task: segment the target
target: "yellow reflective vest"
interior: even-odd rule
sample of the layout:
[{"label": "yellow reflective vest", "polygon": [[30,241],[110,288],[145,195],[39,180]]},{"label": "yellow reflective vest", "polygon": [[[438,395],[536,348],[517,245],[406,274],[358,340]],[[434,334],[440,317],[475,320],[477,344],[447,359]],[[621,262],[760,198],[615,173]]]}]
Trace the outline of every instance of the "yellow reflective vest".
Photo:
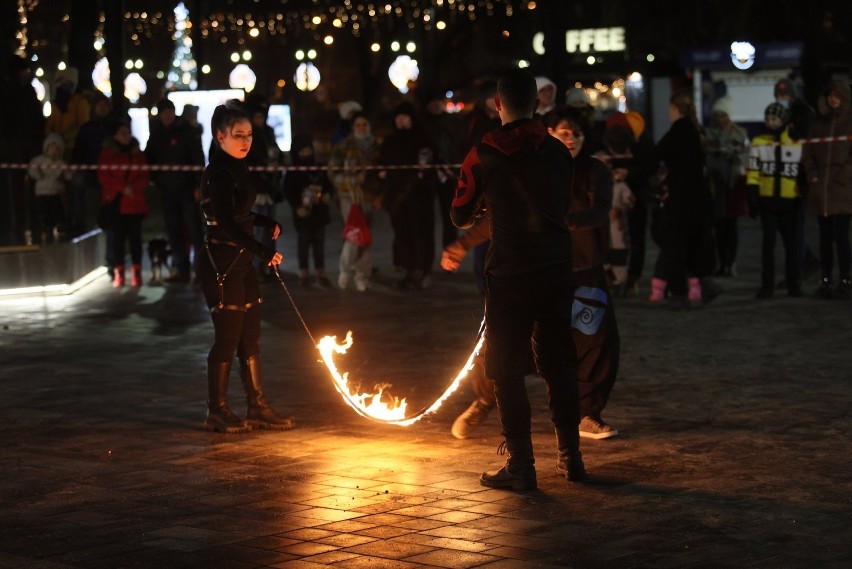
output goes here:
[{"label": "yellow reflective vest", "polygon": [[[758,186],[760,197],[766,198],[778,197],[784,199],[793,199],[800,196],[797,180],[802,153],[802,145],[790,137],[788,127],[777,137],[771,134],[760,134],[753,139],[749,154],[749,165],[747,171],[747,184]],[[776,185],[776,178],[780,178],[780,183]]]}]

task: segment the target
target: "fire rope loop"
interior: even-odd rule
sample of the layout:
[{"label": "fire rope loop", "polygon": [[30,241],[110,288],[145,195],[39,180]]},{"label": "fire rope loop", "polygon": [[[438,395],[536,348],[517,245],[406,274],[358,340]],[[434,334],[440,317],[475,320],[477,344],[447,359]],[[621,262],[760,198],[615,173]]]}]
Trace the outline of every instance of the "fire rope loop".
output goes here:
[{"label": "fire rope loop", "polygon": [[435,412],[457,389],[461,382],[473,367],[474,358],[479,354],[484,342],[485,320],[481,323],[474,348],[464,365],[447,388],[432,404],[425,406],[412,416],[406,416],[407,401],[393,396],[391,403],[382,400],[391,398],[385,392],[388,384],[376,386],[377,391],[373,393],[359,393],[357,388],[351,389],[348,382],[348,372],[340,373],[333,359],[335,353],[344,354],[353,343],[352,332],[348,332],[343,344],[337,342],[336,336],[325,336],[317,343],[289,290],[276,266],[275,275],[285,292],[304,329],[314,345],[318,350],[331,375],[335,388],[349,406],[363,417],[377,422],[402,426],[408,426]]}]

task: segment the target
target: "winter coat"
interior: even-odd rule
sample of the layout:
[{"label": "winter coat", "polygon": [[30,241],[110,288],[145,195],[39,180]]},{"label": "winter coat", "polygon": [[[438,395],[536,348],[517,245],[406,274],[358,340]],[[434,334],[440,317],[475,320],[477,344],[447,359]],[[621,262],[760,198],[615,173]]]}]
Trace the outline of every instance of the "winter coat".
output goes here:
[{"label": "winter coat", "polygon": [[[94,118],[83,125],[79,130],[72,156],[72,163],[77,164],[97,164],[105,141],[108,135],[105,119],[98,118]],[[81,173],[87,184],[93,187],[97,182],[97,170],[83,170]]]},{"label": "winter coat", "polygon": [[[328,224],[331,220],[329,207],[334,190],[325,172],[321,171],[291,171],[286,174],[283,185],[284,197],[290,205],[293,211],[293,219],[296,229],[311,227]],[[303,165],[297,161],[294,165]]]},{"label": "winter coat", "polygon": [[[138,214],[147,215],[148,207],[145,195],[145,190],[149,182],[150,175],[148,170],[132,170],[127,167],[117,169],[98,169],[98,179],[102,189],[101,196],[101,203],[105,204],[110,202],[128,186],[134,190],[132,195],[124,194],[121,200],[120,211],[121,215],[134,215]],[[129,148],[123,148],[118,145],[113,138],[108,138],[105,142],[98,162],[99,166],[120,166],[143,165],[147,164],[144,153],[139,149],[138,142],[134,139]]]},{"label": "winter coat", "polygon": [[85,123],[89,121],[90,109],[89,103],[85,96],[78,93],[71,96],[66,111],[62,112],[56,105],[52,107],[51,114],[47,119],[45,127],[45,134],[56,133],[62,136],[65,148],[63,157],[68,160],[72,158],[79,130]]},{"label": "winter coat", "polygon": [[711,198],[704,177],[704,155],[698,129],[689,118],[684,117],[675,121],[657,145],[658,155],[667,168],[666,182],[668,193],[666,206],[670,211],[681,207],[704,206],[709,205]]},{"label": "winter coat", "polygon": [[[805,144],[802,161],[811,185],[808,200],[809,211],[817,215],[852,214],[852,138],[843,141],[830,141]],[[829,109],[826,103],[825,91],[819,101],[820,116],[813,121],[807,138],[845,136],[852,137],[852,110],[850,106],[850,87],[841,81],[831,83],[830,88],[838,91],[841,95],[841,103],[838,109],[834,110]]]},{"label": "winter coat", "polygon": [[371,134],[368,139],[360,141],[350,134],[333,147],[328,163],[329,169],[328,176],[341,199],[347,199],[359,205],[378,196],[378,190],[374,171],[367,171],[362,167],[374,164],[378,153],[378,146]]},{"label": "winter coat", "polygon": [[570,212],[566,218],[571,233],[574,271],[584,270],[603,265],[606,259],[610,244],[610,213],[613,197],[613,177],[608,167],[600,160],[591,156],[584,152],[580,152],[575,159],[575,168]]},{"label": "winter coat", "polygon": [[[204,156],[200,136],[192,127],[177,120],[167,128],[160,124],[153,128],[145,152],[148,163],[152,165],[187,165],[204,166]],[[152,181],[163,194],[165,199],[183,192],[191,193],[200,185],[201,171],[153,171]]]},{"label": "winter coat", "polygon": [[[69,171],[53,167],[44,167],[64,164],[61,155],[64,145],[62,137],[52,132],[45,139],[43,145],[44,153],[31,159],[28,173],[29,177],[34,180],[34,191],[37,196],[50,196],[62,194],[65,189],[65,181],[69,180],[71,176]],[[55,144],[60,147],[60,157],[56,159],[47,156],[47,149],[49,144]]]},{"label": "winter coat", "polygon": [[[376,164],[387,165],[405,165],[430,164],[434,162],[435,151],[432,142],[423,130],[416,126],[410,129],[397,129],[386,137],[382,142]],[[413,168],[387,170],[384,186],[383,203],[386,210],[392,214],[397,203],[406,199],[407,195],[414,191],[426,192],[430,191],[437,179],[434,169],[419,170]]]}]

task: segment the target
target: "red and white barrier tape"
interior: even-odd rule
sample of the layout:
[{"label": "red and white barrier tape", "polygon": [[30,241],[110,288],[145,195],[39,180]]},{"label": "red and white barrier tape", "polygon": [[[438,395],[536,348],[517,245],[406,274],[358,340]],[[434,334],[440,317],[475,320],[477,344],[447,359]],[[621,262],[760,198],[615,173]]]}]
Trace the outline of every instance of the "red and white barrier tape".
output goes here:
[{"label": "red and white barrier tape", "polygon": [[[152,171],[203,171],[206,166],[194,165],[147,165],[136,164],[130,165],[110,164],[106,165],[90,164],[44,164],[14,163],[0,162],[0,169],[28,169],[32,167],[43,169],[54,169],[74,171],[94,170],[135,171],[147,170]],[[418,165],[366,165],[357,167],[357,171],[370,170],[392,170],[459,169],[462,164],[438,164]],[[314,171],[345,170],[344,166],[250,166],[249,171],[279,172],[296,171]]]}]

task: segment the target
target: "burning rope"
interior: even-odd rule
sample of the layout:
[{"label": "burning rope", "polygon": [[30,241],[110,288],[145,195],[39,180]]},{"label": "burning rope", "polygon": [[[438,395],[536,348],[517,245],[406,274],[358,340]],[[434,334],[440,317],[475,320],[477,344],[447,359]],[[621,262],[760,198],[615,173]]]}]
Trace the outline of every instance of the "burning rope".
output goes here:
[{"label": "burning rope", "polygon": [[387,386],[377,386],[378,393],[360,393],[351,389],[348,383],[348,372],[340,373],[333,359],[334,354],[344,354],[353,344],[352,332],[348,331],[344,343],[338,343],[336,336],[325,336],[317,343],[283,279],[276,268],[275,273],[278,281],[284,290],[302,325],[314,346],[319,350],[322,358],[331,375],[335,389],[340,393],[346,403],[361,416],[377,422],[402,426],[408,426],[420,420],[425,416],[435,412],[457,389],[461,382],[473,367],[473,359],[480,353],[484,340],[485,320],[481,323],[474,348],[464,365],[443,393],[430,405],[426,406],[412,416],[406,416],[407,403],[405,399],[394,398],[390,405],[381,400]]}]

